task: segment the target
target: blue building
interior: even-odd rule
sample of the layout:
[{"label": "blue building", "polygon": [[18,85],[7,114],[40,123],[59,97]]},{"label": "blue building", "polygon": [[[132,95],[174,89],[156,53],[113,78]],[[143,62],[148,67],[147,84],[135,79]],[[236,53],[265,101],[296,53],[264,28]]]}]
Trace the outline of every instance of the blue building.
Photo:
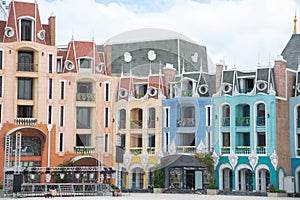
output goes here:
[{"label": "blue building", "polygon": [[[169,83],[169,97],[162,102],[163,110],[162,114],[163,116],[162,139],[163,151],[165,155],[193,155],[196,153],[206,153],[211,151],[212,131],[212,120],[211,116],[212,106],[212,96],[215,92],[215,75],[209,71],[203,71],[201,66],[200,70],[187,72],[183,69],[182,73],[174,76],[174,80]],[[166,174],[166,186],[170,185],[176,188],[189,189],[203,189],[203,185],[205,181],[204,174],[202,169],[189,166],[187,162],[184,168],[179,167],[171,169],[169,173]],[[207,68],[210,69],[215,68],[213,65]]]}]

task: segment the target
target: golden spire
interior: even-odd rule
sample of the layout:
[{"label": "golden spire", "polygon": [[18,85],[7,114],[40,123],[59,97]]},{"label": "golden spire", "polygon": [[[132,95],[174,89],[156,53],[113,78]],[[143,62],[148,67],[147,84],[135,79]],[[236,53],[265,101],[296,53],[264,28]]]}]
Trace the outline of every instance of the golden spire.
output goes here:
[{"label": "golden spire", "polygon": [[297,17],[295,12],[294,21],[293,19],[294,23],[294,27],[293,34],[297,34],[297,25],[296,27],[297,21]]}]

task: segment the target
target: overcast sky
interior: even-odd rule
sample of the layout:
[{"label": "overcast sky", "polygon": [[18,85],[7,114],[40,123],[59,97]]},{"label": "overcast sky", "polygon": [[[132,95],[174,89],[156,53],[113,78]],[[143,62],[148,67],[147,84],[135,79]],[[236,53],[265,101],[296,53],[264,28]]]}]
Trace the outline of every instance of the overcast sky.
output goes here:
[{"label": "overcast sky", "polygon": [[[74,34],[75,40],[84,40],[91,41],[94,34],[94,39],[97,44],[101,44],[111,37],[120,33],[141,28],[160,28],[167,29],[181,33],[198,43],[206,46],[208,54],[215,63],[224,60],[230,66],[235,66],[242,69],[255,69],[259,63],[263,65],[273,64],[274,59],[281,53],[284,47],[292,35],[293,29],[293,19],[296,11],[299,10],[299,25],[300,21],[300,0],[95,0],[37,0],[40,10],[42,21],[45,23],[52,12],[56,16],[57,28],[57,45],[67,44]],[[33,0],[26,0],[32,3]]]}]

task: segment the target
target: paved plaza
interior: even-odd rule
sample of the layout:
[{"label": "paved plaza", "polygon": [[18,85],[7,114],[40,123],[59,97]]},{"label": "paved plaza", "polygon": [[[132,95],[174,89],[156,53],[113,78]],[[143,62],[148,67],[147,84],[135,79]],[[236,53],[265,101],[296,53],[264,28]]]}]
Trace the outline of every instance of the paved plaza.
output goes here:
[{"label": "paved plaza", "polygon": [[[205,200],[251,200],[255,199],[260,200],[273,200],[277,199],[282,200],[286,200],[284,199],[291,200],[295,199],[299,200],[300,198],[294,198],[290,197],[280,198],[262,197],[250,196],[232,196],[214,195],[210,195],[188,194],[164,194],[142,193],[131,193],[130,195],[126,194],[126,195],[116,197],[110,196],[87,196],[65,197],[55,197],[54,200],[70,200],[68,199],[77,200],[93,200],[97,199],[102,200],[110,200],[114,199],[119,200],[117,199],[130,200],[182,200],[196,200],[198,199]],[[43,197],[28,197],[23,199],[41,200],[45,200],[45,198]],[[15,198],[1,198],[4,199],[17,199]]]}]

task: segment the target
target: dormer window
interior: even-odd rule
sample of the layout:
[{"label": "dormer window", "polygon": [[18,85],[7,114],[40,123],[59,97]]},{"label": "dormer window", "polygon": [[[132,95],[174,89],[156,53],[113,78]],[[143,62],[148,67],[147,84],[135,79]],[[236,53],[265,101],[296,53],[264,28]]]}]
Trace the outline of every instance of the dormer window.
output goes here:
[{"label": "dormer window", "polygon": [[79,71],[81,72],[90,73],[92,72],[92,58],[88,58],[84,57],[86,58],[78,58],[77,61],[79,67]]},{"label": "dormer window", "polygon": [[21,41],[30,41],[34,40],[32,39],[33,33],[32,35],[33,29],[33,20],[25,18],[24,19],[20,19],[20,22],[19,23],[21,28],[20,29]]}]

